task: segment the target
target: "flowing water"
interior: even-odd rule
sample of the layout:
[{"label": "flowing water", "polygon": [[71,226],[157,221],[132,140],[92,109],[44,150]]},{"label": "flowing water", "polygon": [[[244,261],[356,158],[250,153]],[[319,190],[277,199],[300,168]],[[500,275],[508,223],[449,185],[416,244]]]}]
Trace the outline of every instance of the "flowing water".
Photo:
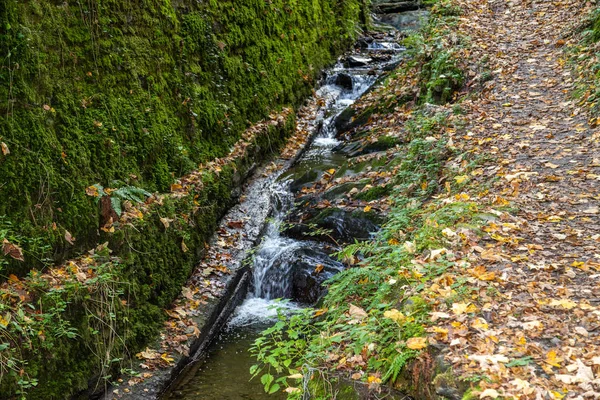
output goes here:
[{"label": "flowing water", "polygon": [[[337,169],[347,158],[331,150],[340,143],[336,138],[334,118],[369,89],[376,81],[382,67],[394,61],[397,55],[384,63],[372,63],[361,68],[347,69],[341,61],[329,71],[323,85],[316,93],[326,101],[327,110],[321,130],[309,148],[292,168],[283,174],[271,187],[271,200],[272,216],[260,245],[255,249],[252,282],[247,299],[237,308],[225,329],[211,348],[201,367],[178,388],[170,393],[169,399],[220,400],[236,399],[254,400],[286,398],[282,395],[266,395],[258,378],[250,381],[249,369],[255,361],[247,351],[260,332],[272,322],[276,316],[275,307],[292,310],[303,306],[292,299],[306,299],[306,293],[300,293],[295,283],[300,279],[303,271],[311,271],[319,264],[323,266],[322,276],[323,280],[342,270],[345,266],[329,256],[332,251],[331,245],[315,241],[299,240],[283,236],[281,232],[287,214],[294,211],[294,198],[292,183],[307,175],[313,181],[319,180],[319,174],[331,168]],[[372,50],[397,52],[400,48],[394,42],[371,43]],[[280,298],[292,300],[281,303]]]}]

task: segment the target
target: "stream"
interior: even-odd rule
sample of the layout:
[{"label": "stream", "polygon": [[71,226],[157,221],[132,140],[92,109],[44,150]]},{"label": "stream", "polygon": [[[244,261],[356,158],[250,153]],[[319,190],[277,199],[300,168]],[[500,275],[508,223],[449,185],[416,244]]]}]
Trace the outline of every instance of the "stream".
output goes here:
[{"label": "stream", "polygon": [[[328,169],[338,169],[346,164],[348,157],[334,150],[341,142],[336,137],[335,118],[374,85],[383,72],[398,61],[403,48],[388,40],[374,40],[359,52],[343,58],[327,72],[322,85],[317,91],[317,96],[324,99],[326,106],[323,123],[314,140],[296,163],[279,177],[270,187],[271,217],[263,235],[261,243],[254,249],[252,281],[245,301],[237,308],[223,331],[211,346],[205,359],[165,398],[183,400],[236,400],[285,399],[285,394],[266,395],[259,379],[250,380],[249,368],[256,362],[247,351],[263,329],[272,324],[276,315],[275,306],[292,310],[316,303],[323,295],[322,283],[346,267],[330,255],[339,248],[334,244],[314,238],[297,238],[285,233],[287,216],[297,213],[297,194],[305,187],[321,179]],[[343,221],[338,221],[338,229],[343,229]],[[288,299],[284,303],[277,299]]]}]

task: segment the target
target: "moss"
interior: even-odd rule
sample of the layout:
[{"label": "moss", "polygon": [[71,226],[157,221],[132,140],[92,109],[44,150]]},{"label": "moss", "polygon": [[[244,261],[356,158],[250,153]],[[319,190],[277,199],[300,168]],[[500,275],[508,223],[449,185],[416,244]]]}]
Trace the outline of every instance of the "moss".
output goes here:
[{"label": "moss", "polygon": [[[76,338],[50,336],[44,340],[35,337],[30,348],[24,349],[25,371],[29,377],[38,380],[37,386],[28,390],[27,399],[61,399],[69,397],[96,385],[115,378],[124,362],[121,357],[136,354],[159,333],[165,319],[164,311],[178,294],[204,250],[204,245],[212,235],[220,219],[236,199],[232,195],[232,189],[255,162],[266,158],[278,151],[285,139],[296,127],[292,114],[284,124],[269,127],[265,135],[259,135],[245,156],[223,167],[219,173],[204,175],[201,188],[182,198],[164,198],[162,206],[154,208],[135,226],[125,226],[113,233],[103,233],[100,239],[108,242],[108,246],[118,258],[106,255],[105,259],[108,272],[122,289],[118,299],[125,301],[126,306],[118,302],[114,312],[113,327],[99,326],[93,315],[102,316],[107,310],[96,310],[95,305],[102,303],[103,293],[88,293],[80,288],[62,292],[61,297],[67,303],[65,312],[56,317],[68,322],[77,334]],[[16,394],[19,376],[8,376],[0,382],[0,394]],[[160,220],[161,216],[175,220],[167,230]],[[110,336],[116,332],[120,340],[113,340],[114,347],[107,353]],[[49,291],[42,291],[40,299],[52,299]],[[99,358],[97,354],[109,354],[107,359]],[[190,250],[182,251],[182,240]],[[100,333],[91,334],[94,329]]]},{"label": "moss", "polygon": [[387,195],[391,193],[393,187],[389,186],[379,186],[373,187],[366,191],[359,193],[354,197],[359,200],[370,201],[378,199]]},{"label": "moss", "polygon": [[[7,0],[0,4],[2,23],[0,27],[0,113],[8,118],[0,118],[0,137],[10,150],[10,154],[0,156],[0,215],[6,215],[13,223],[13,237],[40,238],[45,246],[32,246],[25,240],[19,243],[25,248],[26,263],[10,262],[2,273],[22,275],[45,259],[61,260],[96,243],[99,217],[96,204],[85,193],[85,188],[96,183],[109,187],[111,181],[118,180],[152,191],[165,191],[176,177],[184,174],[202,163],[226,154],[248,125],[284,105],[298,106],[312,88],[315,75],[349,43],[361,14],[359,0],[301,0],[290,4],[282,0],[267,2],[262,0],[211,2],[156,0],[98,0],[82,3],[66,3],[49,0]],[[65,229],[78,239],[73,247],[64,240]]]}]

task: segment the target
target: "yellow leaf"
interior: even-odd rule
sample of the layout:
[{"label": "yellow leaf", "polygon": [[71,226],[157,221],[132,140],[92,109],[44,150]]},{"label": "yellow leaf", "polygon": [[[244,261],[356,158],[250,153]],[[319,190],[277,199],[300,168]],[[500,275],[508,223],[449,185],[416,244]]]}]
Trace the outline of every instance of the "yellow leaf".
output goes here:
[{"label": "yellow leaf", "polygon": [[315,310],[313,317],[317,317],[326,313],[328,310],[327,308],[323,308],[321,309]]},{"label": "yellow leaf", "polygon": [[456,195],[455,194],[455,199],[459,201],[466,201],[470,200],[470,195],[469,195],[466,193],[461,193]]},{"label": "yellow leaf", "polygon": [[550,350],[547,354],[545,362],[555,367],[561,367],[560,361],[564,361],[561,358],[557,357],[557,354],[555,350]]},{"label": "yellow leaf", "polygon": [[469,270],[477,279],[485,281],[490,281],[495,279],[495,273],[493,272],[488,272],[484,266],[482,265],[481,265],[476,267],[471,270]]},{"label": "yellow leaf", "polygon": [[366,212],[367,212],[371,211],[372,207],[370,206],[366,206],[363,211]]},{"label": "yellow leaf", "polygon": [[427,347],[427,338],[423,337],[415,337],[407,340],[406,345],[409,349],[418,350],[420,350]]},{"label": "yellow leaf", "polygon": [[167,353],[163,353],[162,355],[161,353],[161,359],[170,364],[174,362],[174,360],[171,356],[170,358]]},{"label": "yellow leaf", "polygon": [[468,176],[466,175],[460,175],[462,176],[457,176],[454,178],[457,184],[461,184],[467,180],[468,178]]},{"label": "yellow leaf", "polygon": [[337,171],[334,169],[331,169],[327,170],[327,172],[328,174],[332,175]]},{"label": "yellow leaf", "polygon": [[384,312],[384,317],[392,320],[399,323],[403,322],[406,318],[403,313],[402,313],[396,309],[392,309]]},{"label": "yellow leaf", "polygon": [[468,311],[467,310],[467,309],[469,305],[468,303],[454,303],[452,306],[452,311],[457,315],[461,315]]},{"label": "yellow leaf", "polygon": [[573,308],[577,306],[577,303],[567,299],[563,299],[559,300],[553,299],[549,304],[550,306],[561,307],[568,310]]},{"label": "yellow leaf", "polygon": [[492,389],[487,389],[480,394],[480,399],[489,398],[495,399],[499,397],[499,394],[496,390]]},{"label": "yellow leaf", "polygon": [[476,318],[471,325],[473,328],[477,329],[484,330],[484,331],[488,329],[488,325],[486,320],[482,318]]},{"label": "yellow leaf", "polygon": [[0,326],[3,326],[1,327],[6,328],[8,326],[10,319],[10,314],[7,313],[6,316],[6,318],[0,315]]}]

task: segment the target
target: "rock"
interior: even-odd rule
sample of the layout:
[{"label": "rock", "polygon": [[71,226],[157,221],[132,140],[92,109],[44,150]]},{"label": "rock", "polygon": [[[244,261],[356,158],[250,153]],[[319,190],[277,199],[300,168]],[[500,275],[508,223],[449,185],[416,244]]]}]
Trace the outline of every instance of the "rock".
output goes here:
[{"label": "rock", "polygon": [[360,56],[351,56],[347,58],[346,63],[350,68],[363,67],[365,67],[369,65],[373,60],[372,58]]},{"label": "rock", "polygon": [[[312,209],[303,215],[295,215],[287,220],[289,225],[284,232],[287,235],[299,239],[316,239],[331,242],[335,244],[344,243],[351,243],[356,240],[363,241],[370,239],[371,235],[379,229],[380,217],[373,212],[366,213],[362,211],[357,211],[351,212],[336,208],[331,208],[319,211]],[[315,227],[324,231],[316,236]]]},{"label": "rock", "polygon": [[335,82],[335,84],[343,88],[352,91],[354,86],[352,77],[348,74],[344,73],[341,73],[337,75]]},{"label": "rock", "polygon": [[292,290],[292,300],[302,303],[315,304],[325,293],[326,289],[323,285],[323,283],[337,273],[345,269],[343,264],[330,258],[326,253],[320,250],[313,250],[307,249],[300,256],[294,269],[294,274]]},{"label": "rock", "polygon": [[372,37],[368,36],[364,37],[362,37],[358,39],[356,43],[356,47],[364,50],[365,49],[369,48],[370,44],[375,40]]},{"label": "rock", "polygon": [[337,146],[333,149],[334,152],[345,155],[350,158],[372,153],[377,152],[384,151],[393,147],[400,143],[400,139],[389,136],[380,136],[376,142],[370,143],[364,143],[359,139],[343,143]]},{"label": "rock", "polygon": [[384,14],[395,13],[418,10],[420,7],[419,1],[399,1],[389,0],[377,1],[377,0],[373,2],[373,8],[375,12]]},{"label": "rock", "polygon": [[356,114],[356,110],[351,107],[348,107],[335,117],[334,121],[334,125],[338,134],[344,133],[352,128],[352,121]]},{"label": "rock", "polygon": [[416,11],[412,11],[400,13],[380,14],[380,22],[387,24],[402,32],[418,30],[428,18],[429,12],[425,10],[418,10]]},{"label": "rock", "polygon": [[289,298],[297,302],[308,304],[312,304],[318,301],[325,292],[322,283],[344,269],[344,264],[332,259],[329,255],[317,242],[303,242],[300,247],[294,247],[280,253],[276,258],[272,259],[269,267],[264,273],[262,289],[268,291],[270,298]]}]

